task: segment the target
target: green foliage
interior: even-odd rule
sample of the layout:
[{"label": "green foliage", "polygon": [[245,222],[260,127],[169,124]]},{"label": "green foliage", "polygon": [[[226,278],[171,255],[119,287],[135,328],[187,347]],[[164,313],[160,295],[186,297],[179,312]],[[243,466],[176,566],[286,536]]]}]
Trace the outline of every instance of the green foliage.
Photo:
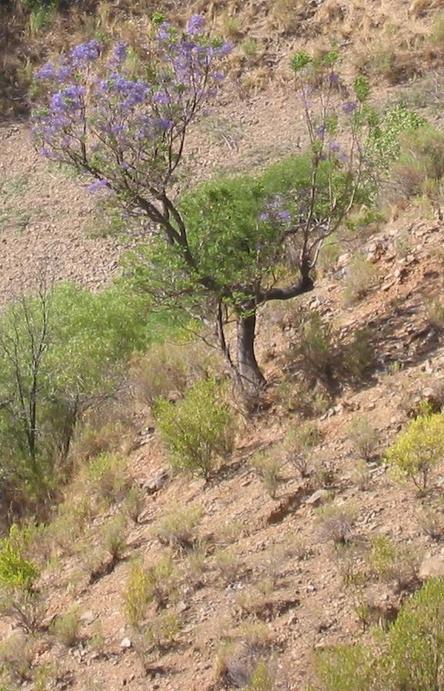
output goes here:
[{"label": "green foliage", "polygon": [[173,561],[168,556],[147,569],[138,560],[132,563],[124,594],[124,610],[128,621],[135,629],[140,628],[146,616],[148,605],[154,601],[158,607],[165,607],[176,587],[176,576]]},{"label": "green foliage", "polygon": [[426,491],[430,477],[437,465],[443,460],[444,450],[444,414],[433,414],[431,415],[421,415],[409,423],[407,427],[397,438],[386,454],[387,461],[392,467],[398,477],[412,480],[419,490]]},{"label": "green foliage", "polygon": [[391,171],[391,183],[394,189],[394,194],[398,197],[409,198],[420,195],[426,195],[434,201],[441,199],[441,186],[444,175],[444,134],[439,130],[435,129],[430,126],[424,125],[404,135],[401,140],[400,155],[393,165]]},{"label": "green foliage", "polygon": [[441,688],[442,672],[444,661],[444,619],[443,614],[444,592],[444,579],[436,578],[427,582],[420,591],[404,604],[398,617],[381,641],[375,651],[362,645],[356,646],[341,645],[317,652],[316,668],[323,691],[369,691],[379,689],[402,689],[420,691],[428,691]]},{"label": "green foliage", "polygon": [[104,453],[90,461],[88,465],[82,470],[81,477],[86,485],[91,497],[98,503],[109,505],[117,502],[125,495],[129,483],[127,473],[127,460],[123,457],[117,454],[112,454]]},{"label": "green foliage", "polygon": [[164,440],[169,450],[172,467],[177,470],[200,474],[207,478],[214,468],[217,459],[226,457],[233,450],[235,435],[235,420],[233,412],[226,400],[223,389],[212,379],[197,381],[188,391],[183,399],[176,404],[163,400],[159,401],[155,407],[155,414]]},{"label": "green foliage", "polygon": [[0,475],[6,489],[15,501],[24,500],[40,509],[65,478],[69,465],[64,466],[75,426],[82,415],[96,400],[113,392],[123,370],[122,366],[134,350],[142,348],[147,341],[147,330],[144,316],[147,312],[147,302],[119,287],[96,294],[69,284],[62,284],[50,291],[42,287],[37,297],[24,297],[7,308],[0,319],[0,398],[5,402],[0,411],[0,442],[4,451],[0,465]]},{"label": "green foliage", "polygon": [[20,588],[25,590],[29,590],[39,574],[37,567],[29,560],[23,556],[22,551],[14,539],[15,530],[9,536],[0,540],[0,586],[11,588]]},{"label": "green foliage", "polygon": [[307,421],[301,423],[296,427],[290,430],[286,436],[284,442],[284,447],[287,458],[298,470],[303,478],[309,475],[310,459],[311,454],[314,448],[319,445],[322,439],[322,435],[316,422]]},{"label": "green foliage", "polygon": [[425,120],[415,112],[408,109],[405,105],[401,103],[388,110],[380,120],[378,124],[371,132],[369,144],[370,151],[375,158],[378,167],[383,168],[387,168],[394,160],[398,158],[401,152],[401,147],[400,140],[402,135],[414,131],[425,124]]}]

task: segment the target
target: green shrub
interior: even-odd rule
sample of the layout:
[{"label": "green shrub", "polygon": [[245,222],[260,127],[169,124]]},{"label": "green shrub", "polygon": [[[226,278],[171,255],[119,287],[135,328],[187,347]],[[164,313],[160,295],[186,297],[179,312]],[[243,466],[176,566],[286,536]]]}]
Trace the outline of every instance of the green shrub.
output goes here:
[{"label": "green shrub", "polygon": [[397,546],[387,535],[377,535],[372,540],[368,560],[371,573],[377,578],[383,581],[395,581],[399,589],[407,587],[416,581],[420,557],[417,550],[413,550],[410,546]]},{"label": "green shrub", "polygon": [[357,512],[356,507],[350,504],[328,504],[318,510],[318,519],[320,526],[321,537],[326,540],[332,540],[335,545],[345,545],[351,541],[353,533],[353,526],[356,519]]},{"label": "green shrub", "polygon": [[360,645],[354,646],[342,645],[319,651],[316,656],[316,669],[323,691],[371,691],[377,689],[424,691],[439,690],[442,686],[442,673],[444,662],[444,578],[435,578],[427,582],[422,589],[406,602],[396,620],[383,637],[378,640],[379,645],[370,647]]},{"label": "green shrub", "polygon": [[295,354],[300,357],[301,364],[305,372],[311,377],[327,380],[331,379],[334,368],[334,347],[332,329],[330,325],[322,320],[321,315],[316,311],[311,311],[307,313],[301,312],[300,319],[301,320],[298,331],[298,342],[295,349]]},{"label": "green shrub", "polygon": [[104,549],[110,554],[113,561],[116,562],[121,560],[127,547],[126,532],[126,520],[124,516],[119,515],[107,522],[102,531],[102,541]]},{"label": "green shrub", "polygon": [[0,541],[0,586],[11,588],[19,588],[25,590],[29,590],[38,576],[38,571],[37,566],[23,556],[20,550],[14,542],[14,534],[11,536],[4,538]]},{"label": "green shrub", "polygon": [[421,492],[426,490],[433,471],[438,464],[443,461],[444,453],[444,414],[434,414],[430,415],[422,415],[413,420],[398,437],[386,453],[387,461],[392,467],[396,475],[401,478],[406,478],[412,481]]},{"label": "green shrub", "polygon": [[56,619],[53,626],[53,631],[54,635],[58,641],[68,648],[72,647],[79,641],[79,632],[81,623],[79,609],[75,607],[61,616],[60,614]]},{"label": "green shrub", "polygon": [[424,126],[403,137],[400,156],[391,168],[391,183],[396,197],[409,198],[421,195],[425,195],[436,201],[441,199],[441,187],[444,176],[444,133],[429,126]]},{"label": "green shrub", "polygon": [[378,167],[387,168],[391,162],[395,160],[399,157],[401,150],[400,138],[406,133],[414,131],[425,124],[425,120],[415,112],[409,109],[403,104],[398,104],[388,110],[381,119],[378,126],[373,129],[370,135],[370,152],[375,157]]},{"label": "green shrub", "polygon": [[84,481],[87,486],[87,490],[97,503],[101,504],[110,505],[119,501],[125,496],[129,483],[128,477],[126,472],[127,466],[127,461],[124,457],[117,454],[112,454],[104,453],[90,461],[81,474]]},{"label": "green shrub", "polygon": [[233,451],[235,436],[235,420],[233,412],[225,398],[223,390],[213,379],[197,381],[189,390],[183,399],[176,404],[163,400],[156,405],[155,412],[162,436],[169,450],[172,467],[179,471],[187,471],[208,478],[215,466],[217,460],[225,457]]},{"label": "green shrub", "polygon": [[154,601],[159,608],[165,607],[176,588],[176,574],[173,562],[170,558],[166,557],[147,569],[138,560],[132,564],[124,593],[124,609],[128,622],[135,628],[140,628],[146,616],[148,605]]}]

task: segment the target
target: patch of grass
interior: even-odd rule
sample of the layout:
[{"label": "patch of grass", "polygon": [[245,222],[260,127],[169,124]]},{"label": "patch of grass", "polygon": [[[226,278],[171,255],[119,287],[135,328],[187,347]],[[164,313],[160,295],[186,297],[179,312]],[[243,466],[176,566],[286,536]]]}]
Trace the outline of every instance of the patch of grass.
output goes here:
[{"label": "patch of grass", "polygon": [[377,578],[383,581],[395,581],[399,590],[402,590],[409,587],[416,582],[420,556],[418,552],[407,546],[397,547],[387,535],[378,535],[373,538],[368,558],[369,567],[372,574]]},{"label": "patch of grass", "polygon": [[348,430],[348,435],[354,451],[361,458],[367,461],[371,460],[374,456],[379,442],[379,435],[377,430],[366,416],[355,416]]},{"label": "patch of grass", "polygon": [[153,617],[138,631],[134,637],[134,646],[145,671],[149,670],[150,665],[153,661],[153,653],[164,654],[175,642],[181,630],[182,626],[179,616],[174,612],[167,611],[159,614]]},{"label": "patch of grass", "polygon": [[314,449],[322,442],[322,435],[316,422],[308,421],[304,421],[289,431],[286,436],[284,442],[284,447],[287,459],[298,471],[303,479],[310,475],[311,461]]},{"label": "patch of grass", "polygon": [[123,557],[127,548],[126,531],[126,521],[125,516],[119,515],[107,522],[102,531],[102,545],[105,550],[111,557],[114,562],[120,561]]},{"label": "patch of grass", "polygon": [[56,639],[63,645],[68,648],[75,646],[79,642],[80,623],[81,625],[79,607],[74,607],[64,614],[58,616],[53,625],[53,632]]},{"label": "patch of grass", "polygon": [[202,518],[203,512],[200,506],[192,506],[187,508],[178,508],[170,511],[156,523],[153,532],[162,544],[165,544],[177,551],[182,552],[191,549],[197,541],[196,530]]},{"label": "patch of grass", "polygon": [[320,531],[321,539],[331,541],[336,545],[344,545],[350,542],[353,536],[353,528],[357,515],[357,509],[354,505],[348,504],[337,505],[331,503],[318,509],[318,520]]},{"label": "patch of grass", "polygon": [[171,558],[165,557],[149,568],[145,568],[140,562],[135,561],[131,566],[124,594],[124,610],[129,624],[139,630],[146,618],[148,605],[153,602],[161,609],[167,605],[177,586],[177,576],[173,562]]},{"label": "patch of grass", "polygon": [[351,305],[357,302],[370,292],[375,285],[378,279],[378,271],[374,264],[369,262],[362,253],[357,253],[350,262],[347,268],[347,272],[344,284],[344,300],[347,305]]},{"label": "patch of grass", "polygon": [[276,446],[273,450],[260,452],[256,453],[251,460],[251,464],[261,479],[268,493],[272,499],[276,498],[277,492],[282,481],[281,471],[282,463],[282,449]]}]

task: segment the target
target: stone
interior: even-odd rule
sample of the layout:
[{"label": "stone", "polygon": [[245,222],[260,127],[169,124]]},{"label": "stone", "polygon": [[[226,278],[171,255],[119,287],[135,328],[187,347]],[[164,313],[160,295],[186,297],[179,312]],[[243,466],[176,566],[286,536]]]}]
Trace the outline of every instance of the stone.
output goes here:
[{"label": "stone", "polygon": [[129,649],[132,647],[132,643],[130,639],[131,638],[126,637],[122,639],[120,643],[120,647],[123,649]]},{"label": "stone", "polygon": [[313,493],[309,498],[307,498],[305,502],[307,505],[315,507],[320,505],[329,500],[331,496],[331,491],[321,488]]},{"label": "stone", "polygon": [[434,577],[444,577],[444,552],[440,553],[442,554],[431,556],[433,555],[426,555],[423,560],[420,566],[419,573],[419,577],[423,580]]},{"label": "stone", "polygon": [[168,482],[170,475],[167,469],[161,469],[151,478],[142,482],[141,485],[142,489],[145,489],[148,493],[153,494],[157,492],[165,486],[165,484]]}]

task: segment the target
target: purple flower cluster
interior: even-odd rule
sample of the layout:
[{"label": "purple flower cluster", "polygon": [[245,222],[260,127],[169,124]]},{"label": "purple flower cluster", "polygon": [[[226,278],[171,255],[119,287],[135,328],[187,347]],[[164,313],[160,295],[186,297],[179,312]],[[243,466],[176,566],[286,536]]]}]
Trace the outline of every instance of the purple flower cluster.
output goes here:
[{"label": "purple flower cluster", "polygon": [[342,104],[342,109],[345,114],[352,114],[356,111],[358,107],[358,103],[355,101],[347,101]]},{"label": "purple flower cluster", "polygon": [[272,223],[284,225],[289,225],[292,220],[292,214],[285,206],[285,202],[281,196],[275,195],[268,203],[264,211],[260,213],[259,220],[266,223]]},{"label": "purple flower cluster", "polygon": [[101,45],[97,40],[92,40],[85,43],[80,44],[74,47],[70,52],[69,56],[72,63],[75,67],[81,66],[94,61],[100,56],[101,50]]},{"label": "purple flower cluster", "polygon": [[95,40],[75,46],[63,60],[44,65],[36,75],[46,87],[46,104],[34,116],[34,133],[44,156],[62,161],[88,171],[94,168],[96,179],[90,188],[94,191],[109,189],[128,191],[142,186],[162,185],[162,180],[170,177],[182,155],[184,136],[189,125],[213,98],[222,77],[220,62],[232,49],[228,43],[215,44],[204,37],[204,19],[197,14],[189,19],[186,33],[180,33],[165,21],[158,29],[148,73],[152,75],[149,81],[135,77],[126,69],[127,45],[121,42],[95,67],[94,63],[102,57],[102,46]]}]

